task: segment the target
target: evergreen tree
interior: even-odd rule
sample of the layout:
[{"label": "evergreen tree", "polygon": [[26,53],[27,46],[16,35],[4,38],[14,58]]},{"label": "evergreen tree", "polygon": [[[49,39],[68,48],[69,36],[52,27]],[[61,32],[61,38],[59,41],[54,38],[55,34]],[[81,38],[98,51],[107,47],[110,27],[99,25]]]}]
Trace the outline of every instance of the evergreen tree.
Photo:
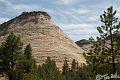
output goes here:
[{"label": "evergreen tree", "polygon": [[114,12],[113,7],[111,7],[106,10],[108,11],[104,11],[104,14],[100,16],[101,18],[101,22],[102,22],[105,24],[100,27],[98,27],[98,30],[101,35],[102,38],[110,37],[110,48],[109,46],[110,57],[109,61],[112,65],[112,70],[111,68],[112,71],[110,72],[115,73],[116,73],[116,62],[115,64],[116,59],[115,46],[116,41],[115,43],[115,37],[118,32],[120,28],[120,24],[116,24],[118,19],[118,18],[115,17],[116,11],[116,9]]},{"label": "evergreen tree", "polygon": [[28,44],[25,49],[24,51],[25,61],[25,68],[26,72],[25,70],[26,73],[30,73],[34,64],[33,65],[34,61],[33,63],[32,52],[31,46],[32,45]]},{"label": "evergreen tree", "polygon": [[102,26],[98,27],[97,28],[98,32],[99,30],[100,36],[101,37],[97,37],[97,41],[96,41],[93,39],[91,39],[92,45],[90,52],[86,53],[85,56],[89,65],[89,66],[92,70],[90,71],[94,73],[94,75],[93,76],[98,74],[98,73],[102,74],[106,74],[106,73],[110,75],[111,74],[112,74],[116,73],[118,69],[117,68],[116,66],[118,66],[120,54],[119,48],[120,50],[119,44],[120,46],[119,42],[120,43],[119,41],[120,37],[119,38],[120,22],[118,25],[117,23],[117,19],[119,19],[115,17],[116,11],[116,9],[114,12],[113,7],[111,7],[106,10],[108,11],[104,11],[104,14],[100,16],[101,20],[102,24],[103,22]]},{"label": "evergreen tree", "polygon": [[38,75],[37,76],[37,72],[36,74],[28,73],[30,74],[26,73],[28,74],[25,73],[23,77],[24,78],[20,80],[43,80],[41,79],[40,79]]},{"label": "evergreen tree", "polygon": [[45,62],[42,66],[43,72],[42,70],[43,75],[43,77],[42,75],[43,80],[60,80],[60,72],[58,68],[57,69],[55,61],[51,60],[50,57],[47,57],[46,61]]},{"label": "evergreen tree", "polygon": [[78,65],[78,64],[75,60],[74,58],[71,65],[71,68],[69,72],[69,79],[67,80],[80,80],[79,72]]},{"label": "evergreen tree", "polygon": [[22,47],[22,44],[20,38],[15,35],[12,33],[6,38],[5,42],[2,43],[1,48],[1,53],[0,51],[2,59],[3,63],[2,61],[3,64],[2,64],[4,68],[4,73],[8,76],[9,80],[14,80],[14,76],[15,70],[16,66],[15,68],[18,56],[21,52],[22,50],[21,51]]},{"label": "evergreen tree", "polygon": [[3,76],[3,74],[5,70],[5,66],[4,68],[5,65],[3,60],[3,56],[1,52],[1,47],[0,49],[0,72]]},{"label": "evergreen tree", "polygon": [[74,58],[72,62],[71,69],[73,71],[75,71],[77,67],[77,64]]},{"label": "evergreen tree", "polygon": [[[92,79],[90,75],[88,70],[87,70],[86,66],[82,66],[84,67],[79,67],[79,70],[77,72],[79,76],[79,79],[82,80],[94,80],[96,79]],[[77,80],[78,80],[78,79],[77,78]]]},{"label": "evergreen tree", "polygon": [[[30,75],[34,77],[34,75],[37,75],[37,69],[35,61],[32,56],[32,51],[31,46],[29,43],[25,48],[24,53],[19,55],[18,60],[17,67],[17,71],[20,71],[17,73],[21,74],[21,79],[27,79],[25,78],[30,77]],[[24,74],[23,75],[23,73],[24,73]],[[18,75],[18,77],[19,77],[19,76]],[[31,76],[31,78],[32,78],[32,77]]]},{"label": "evergreen tree", "polygon": [[109,69],[109,66],[107,61],[109,60],[107,59],[106,59],[109,54],[108,51],[107,47],[106,49],[105,41],[98,37],[97,36],[97,41],[93,40],[93,38],[90,39],[92,40],[90,40],[92,44],[91,48],[93,49],[89,51],[91,52],[88,52],[85,56],[86,59],[88,64],[89,64],[90,72],[92,72],[92,76],[94,76],[100,73],[100,74],[104,73],[102,74],[108,73]]},{"label": "evergreen tree", "polygon": [[37,70],[38,74],[38,75],[40,78],[41,80],[44,76],[44,73],[45,75],[43,68],[42,70],[42,66],[39,65]]},{"label": "evergreen tree", "polygon": [[65,59],[64,62],[62,72],[63,78],[64,80],[68,80],[69,76],[69,71],[70,71],[67,59]]},{"label": "evergreen tree", "polygon": [[26,66],[25,57],[23,53],[21,54],[19,54],[16,66],[16,79],[14,80],[22,80],[26,71],[26,67],[24,66]]},{"label": "evergreen tree", "polygon": [[25,49],[24,52],[25,58],[27,59],[31,59],[32,57],[32,49],[30,44],[28,44]]}]

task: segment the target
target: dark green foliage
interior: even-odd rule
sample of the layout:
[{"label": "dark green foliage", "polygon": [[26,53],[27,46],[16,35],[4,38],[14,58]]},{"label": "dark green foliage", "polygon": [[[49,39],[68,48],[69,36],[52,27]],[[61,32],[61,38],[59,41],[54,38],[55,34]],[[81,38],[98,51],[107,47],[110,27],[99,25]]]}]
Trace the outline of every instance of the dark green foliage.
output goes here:
[{"label": "dark green foliage", "polygon": [[80,80],[95,80],[93,79],[92,79],[90,74],[87,68],[88,67],[82,66],[84,67],[79,67],[78,74],[80,78]]},{"label": "dark green foliage", "polygon": [[31,46],[32,45],[28,44],[25,49],[24,51],[25,63],[25,71],[26,73],[30,73],[32,69],[32,68],[34,65],[34,60],[32,58],[32,51]]},{"label": "dark green foliage", "polygon": [[44,80],[60,80],[60,72],[58,68],[57,69],[55,61],[51,60],[50,57],[47,57],[46,61],[45,62],[42,66],[42,70],[43,68],[42,73],[43,71],[43,77],[42,75],[43,79]]},{"label": "dark green foliage", "polygon": [[81,66],[81,68],[75,60],[74,58],[71,65],[71,68],[69,68],[67,60],[65,59],[62,73],[62,80],[92,80],[89,73],[87,69],[87,66]]},{"label": "dark green foliage", "polygon": [[47,58],[44,64],[41,65],[43,66],[39,66],[37,72],[38,70],[38,76],[41,78],[39,79],[46,80],[61,80],[61,75],[59,70],[56,66],[56,65],[55,61],[51,60],[50,57],[47,57]]},{"label": "dark green foliage", "polygon": [[[44,64],[42,64],[42,66],[37,67],[35,61],[32,56],[32,49],[30,44],[28,44],[25,48],[23,52],[22,49],[22,44],[19,37],[15,36],[12,32],[6,39],[6,41],[2,43],[1,47],[0,48],[0,73],[5,73],[7,76],[9,80],[80,80],[84,78],[87,79],[88,73],[80,68],[79,68],[78,64],[75,60],[75,58],[72,62],[71,67],[70,69],[67,59],[64,60],[64,64],[63,66],[62,73],[57,67],[55,61],[51,60],[48,56]],[[89,78],[88,80],[90,80]]]},{"label": "dark green foliage", "polygon": [[102,26],[98,27],[97,28],[98,32],[99,30],[100,36],[99,38],[98,36],[96,41],[92,38],[91,40],[90,38],[92,45],[90,52],[86,53],[85,56],[86,59],[89,65],[89,68],[92,70],[88,70],[92,73],[93,78],[94,77],[98,74],[109,74],[107,75],[113,74],[117,72],[119,72],[119,67],[120,67],[119,63],[120,57],[120,32],[119,34],[120,28],[120,23],[117,24],[117,19],[119,19],[115,17],[116,11],[116,9],[114,12],[113,7],[111,7],[106,10],[108,11],[104,11],[104,14],[100,16],[101,20],[102,24],[103,22]]},{"label": "dark green foliage", "polygon": [[69,67],[67,59],[65,59],[64,62],[62,72],[63,75],[67,75],[69,71]]},{"label": "dark green foliage", "polygon": [[32,56],[32,51],[31,46],[29,43],[25,48],[23,52],[22,49],[22,44],[19,37],[15,36],[12,32],[7,38],[5,42],[3,43],[2,44],[0,50],[0,71],[1,73],[5,73],[7,76],[9,80],[80,80],[85,77],[85,79],[87,79],[86,76],[82,75],[81,71],[82,72],[84,72],[85,75],[86,73],[86,72],[80,70],[80,69],[77,62],[76,63],[75,58],[72,62],[71,68],[70,68],[67,60],[65,59],[63,67],[62,72],[60,72],[56,65],[55,61],[51,60],[48,56],[44,64],[42,64],[42,66],[37,67],[35,61]]},{"label": "dark green foliage", "polygon": [[62,70],[63,80],[68,80],[69,78],[69,72],[70,70],[67,59],[65,59],[64,62]]},{"label": "dark green foliage", "polygon": [[68,77],[70,77],[66,80],[80,80],[79,72],[78,65],[78,64],[75,60],[74,58],[71,65],[71,67],[68,73],[69,74]]},{"label": "dark green foliage", "polygon": [[[92,44],[92,46],[90,52],[84,54],[88,64],[86,65],[79,66],[75,59],[72,61],[71,66],[65,58],[62,70],[62,71],[59,70],[56,65],[55,61],[50,59],[48,56],[45,62],[45,63],[40,66],[37,67],[35,61],[32,56],[32,49],[30,44],[28,44],[25,48],[23,52],[22,49],[22,44],[19,37],[15,36],[12,32],[6,39],[5,42],[3,42],[0,48],[0,73],[2,73],[6,74],[9,80],[95,80],[95,76],[98,74],[109,74],[117,72],[120,74],[120,68],[119,70],[120,64],[119,65],[120,59],[120,23],[117,24],[117,19],[119,19],[115,17],[116,11],[114,11],[112,7],[111,7],[106,10],[108,11],[104,11],[104,14],[100,16],[102,24],[102,26],[98,27],[97,28],[100,34],[100,37],[97,37],[97,39],[95,41],[92,37],[90,40]],[[109,40],[109,42],[106,41]]]},{"label": "dark green foliage", "polygon": [[[9,80],[25,80],[25,76],[26,77],[29,75],[33,75],[30,77],[40,78],[36,75],[37,73],[37,68],[35,62],[35,61],[32,56],[32,50],[30,44],[26,46],[25,50],[24,51],[23,53],[22,48],[22,44],[19,37],[18,38],[15,34],[11,33],[6,39],[5,42],[3,42],[0,48],[0,73],[6,74]],[[35,79],[38,80],[40,79]]]},{"label": "dark green foliage", "polygon": [[[18,60],[17,66],[16,69],[20,72],[18,73],[22,75],[21,78],[22,79],[18,78],[21,80],[23,79],[24,80],[29,77],[31,76],[31,78],[36,77],[35,73],[36,74],[37,74],[37,70],[36,72],[37,68],[35,62],[35,61],[32,56],[32,51],[31,46],[32,45],[28,44],[25,49],[23,54],[19,55]],[[23,73],[24,73],[24,74],[23,75]]]},{"label": "dark green foliage", "polygon": [[[97,41],[93,41],[91,38],[92,44],[92,50],[89,51],[91,52],[88,52],[85,56],[86,60],[87,58],[87,63],[88,63],[93,75],[95,75],[99,73],[100,71],[101,73],[100,69],[101,71],[100,66],[101,68],[104,67],[105,68],[104,64],[108,63],[107,62],[107,59],[106,59],[109,54],[106,52],[108,51],[106,47],[105,49],[105,41],[100,38],[97,37]],[[106,72],[107,74],[107,71],[103,72],[105,73]],[[105,66],[108,67],[108,65]],[[107,70],[109,69],[104,69]]]},{"label": "dark green foliage", "polygon": [[75,60],[76,59],[73,59],[71,67],[71,70],[74,71],[77,69],[78,65]]},{"label": "dark green foliage", "polygon": [[15,67],[17,60],[18,55],[21,53],[22,45],[22,44],[19,37],[15,36],[12,32],[6,39],[5,42],[2,43],[1,48],[1,52],[0,50],[2,59],[3,63],[2,61],[4,69],[3,72],[7,75],[10,80],[13,80],[14,78],[15,71]]},{"label": "dark green foliage", "polygon": [[24,52],[25,58],[27,59],[31,59],[32,55],[32,51],[31,46],[32,45],[28,44],[25,49]]},{"label": "dark green foliage", "polygon": [[116,9],[114,12],[113,7],[111,7],[106,10],[108,11],[104,11],[104,14],[100,16],[101,20],[102,23],[103,21],[104,25],[100,27],[98,27],[98,30],[101,35],[101,36],[103,39],[107,37],[108,35],[110,38],[110,47],[108,48],[109,52],[108,50],[109,56],[110,57],[106,57],[109,59],[109,64],[112,64],[110,65],[111,67],[111,73],[116,73],[116,62],[117,64],[116,60],[117,60],[116,56],[119,56],[120,57],[119,53],[117,53],[116,46],[118,45],[114,45],[118,42],[115,42],[117,41],[115,40],[120,38],[116,37],[118,33],[119,35],[120,25],[120,24],[117,24],[117,22],[118,18],[115,17],[116,13]]},{"label": "dark green foliage", "polygon": [[38,73],[33,73],[35,74],[31,73],[27,74],[29,73],[25,73],[23,77],[24,78],[20,80],[41,80],[37,74]]}]

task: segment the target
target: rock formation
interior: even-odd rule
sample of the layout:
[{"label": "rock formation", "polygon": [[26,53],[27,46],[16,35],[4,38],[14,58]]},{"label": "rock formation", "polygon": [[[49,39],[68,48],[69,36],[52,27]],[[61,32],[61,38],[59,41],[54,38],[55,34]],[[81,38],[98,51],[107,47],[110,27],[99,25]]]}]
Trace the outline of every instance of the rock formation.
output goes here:
[{"label": "rock formation", "polygon": [[89,51],[91,48],[91,44],[89,40],[83,39],[81,40],[75,42],[75,43],[86,52],[90,52]]},{"label": "rock formation", "polygon": [[43,63],[47,57],[48,56],[55,60],[57,64],[58,67],[62,67],[63,62],[65,58],[70,62],[73,60],[71,59],[75,59],[80,63],[85,63],[85,60],[82,54],[85,51],[79,47],[62,31],[59,27],[55,25],[51,19],[51,17],[45,12],[37,11],[39,12],[24,12],[20,15],[13,19],[0,25],[0,39],[1,43],[9,33],[13,32],[21,37],[21,39],[24,45],[25,46],[30,43],[32,47],[33,51],[33,55],[38,65]]}]

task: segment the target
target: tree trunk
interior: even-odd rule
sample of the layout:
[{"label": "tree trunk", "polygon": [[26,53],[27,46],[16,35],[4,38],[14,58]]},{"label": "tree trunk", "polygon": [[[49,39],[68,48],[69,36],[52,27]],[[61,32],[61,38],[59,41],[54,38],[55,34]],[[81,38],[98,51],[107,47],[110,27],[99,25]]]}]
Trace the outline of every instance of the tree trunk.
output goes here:
[{"label": "tree trunk", "polygon": [[111,26],[110,29],[110,36],[111,40],[110,38],[111,42],[111,50],[112,62],[112,73],[115,74],[116,73],[115,62],[115,58],[113,48],[114,44],[113,46],[113,36]]}]

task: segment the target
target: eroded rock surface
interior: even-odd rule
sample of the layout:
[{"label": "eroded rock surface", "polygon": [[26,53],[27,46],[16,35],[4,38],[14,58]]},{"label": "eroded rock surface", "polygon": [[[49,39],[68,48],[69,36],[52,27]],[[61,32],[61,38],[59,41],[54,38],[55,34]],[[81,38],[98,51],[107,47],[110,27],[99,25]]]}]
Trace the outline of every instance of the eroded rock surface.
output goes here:
[{"label": "eroded rock surface", "polygon": [[60,67],[62,67],[63,62],[65,58],[70,62],[73,60],[71,59],[75,59],[80,63],[85,63],[85,60],[82,54],[85,51],[79,47],[63,32],[59,27],[55,25],[51,19],[51,17],[45,12],[37,11],[39,12],[23,12],[22,14],[15,18],[11,20],[0,25],[0,34],[1,36],[0,41],[2,42],[4,39],[8,34],[8,33],[13,32],[20,36],[24,45],[24,46],[30,43],[32,47],[33,51],[33,55],[38,65],[43,63],[47,57],[48,56],[49,56],[57,62],[57,66]]}]

